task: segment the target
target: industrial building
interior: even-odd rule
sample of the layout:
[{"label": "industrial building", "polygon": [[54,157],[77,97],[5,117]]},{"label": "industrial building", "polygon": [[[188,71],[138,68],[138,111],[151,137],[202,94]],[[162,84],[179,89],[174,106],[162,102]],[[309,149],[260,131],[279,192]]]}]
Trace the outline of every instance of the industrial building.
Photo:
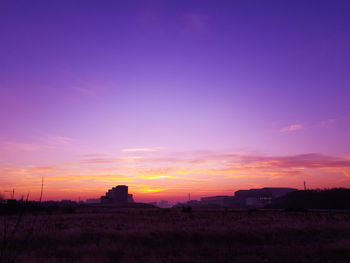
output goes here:
[{"label": "industrial building", "polygon": [[207,206],[214,205],[222,207],[229,207],[233,205],[234,201],[234,197],[232,196],[213,196],[211,197],[205,197],[201,198],[201,201],[202,205]]},{"label": "industrial building", "polygon": [[289,193],[290,192],[297,191],[297,189],[291,188],[262,188],[260,189],[240,190],[235,192],[235,200],[240,207],[253,207],[260,208],[264,207],[264,206],[272,203],[272,200],[283,196]]},{"label": "industrial building", "polygon": [[105,196],[101,196],[101,203],[130,203],[134,202],[132,194],[129,194],[128,191],[128,186],[124,185],[119,185],[115,187],[114,187],[106,192]]},{"label": "industrial building", "polygon": [[90,198],[92,199],[87,199],[86,202],[88,204],[97,204],[101,203],[101,198]]}]

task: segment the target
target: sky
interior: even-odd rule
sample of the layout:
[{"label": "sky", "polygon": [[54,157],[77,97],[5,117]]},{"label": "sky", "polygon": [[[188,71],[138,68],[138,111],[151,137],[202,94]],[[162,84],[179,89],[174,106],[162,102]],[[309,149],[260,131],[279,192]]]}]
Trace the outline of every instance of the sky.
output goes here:
[{"label": "sky", "polygon": [[305,180],[308,188],[350,187],[350,2],[345,0],[327,1],[204,1],[183,0],[173,1],[128,1],[84,0],[20,1],[1,0],[0,5],[0,195],[9,199],[11,190],[15,189],[15,198],[29,194],[29,199],[37,200],[40,195],[41,181],[44,177],[44,200],[78,199],[97,198],[116,185],[127,184],[136,201],[142,202],[166,199],[174,202],[186,200],[190,192],[193,199],[214,195],[233,195],[235,190],[262,187],[293,187],[301,189]]}]

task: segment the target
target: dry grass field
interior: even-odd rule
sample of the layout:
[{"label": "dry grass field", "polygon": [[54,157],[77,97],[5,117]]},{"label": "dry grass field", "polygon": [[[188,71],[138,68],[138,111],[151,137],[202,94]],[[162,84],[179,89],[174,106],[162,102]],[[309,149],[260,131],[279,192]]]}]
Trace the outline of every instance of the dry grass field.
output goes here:
[{"label": "dry grass field", "polygon": [[[25,214],[12,240],[6,240],[1,236],[2,262],[19,262],[23,263],[38,262],[220,262],[281,262],[315,262],[346,263],[350,262],[350,214],[343,212],[291,212],[265,211],[195,210],[189,213],[184,213],[180,210],[170,209],[125,209],[95,206],[79,208],[71,213],[40,213],[39,215]],[[3,236],[5,230],[10,234],[19,216],[13,215],[0,217],[0,231]]]}]

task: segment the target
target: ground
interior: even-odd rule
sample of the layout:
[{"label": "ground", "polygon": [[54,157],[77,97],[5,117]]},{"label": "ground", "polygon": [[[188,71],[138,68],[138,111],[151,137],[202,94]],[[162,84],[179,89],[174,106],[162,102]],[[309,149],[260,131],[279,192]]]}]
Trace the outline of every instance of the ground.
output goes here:
[{"label": "ground", "polygon": [[2,257],[3,262],[168,262],[276,262],[333,262],[350,262],[350,212],[308,211],[310,212],[260,211],[208,210],[195,210],[185,213],[180,209],[120,208],[94,206],[52,213],[25,214],[12,238],[10,238],[19,215],[0,216],[0,231],[2,236],[7,231],[7,239],[1,237]]}]

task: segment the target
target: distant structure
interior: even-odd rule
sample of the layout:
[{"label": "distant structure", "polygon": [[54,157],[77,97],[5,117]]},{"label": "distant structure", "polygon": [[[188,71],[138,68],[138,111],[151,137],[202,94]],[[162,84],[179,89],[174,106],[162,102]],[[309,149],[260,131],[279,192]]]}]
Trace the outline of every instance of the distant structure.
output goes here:
[{"label": "distant structure", "polygon": [[172,207],[180,208],[185,205],[190,206],[194,208],[224,208],[234,208],[238,209],[257,208],[263,208],[268,205],[272,205],[276,200],[278,198],[282,197],[291,192],[297,191],[297,189],[291,188],[265,188],[244,190],[240,190],[236,191],[234,196],[216,196],[202,197],[199,201],[195,200],[191,200],[185,203],[178,203]]},{"label": "distant structure", "polygon": [[170,208],[171,206],[167,200],[162,200],[158,203],[158,207],[163,208]]},{"label": "distant structure", "polygon": [[210,197],[205,197],[201,198],[201,201],[202,205],[207,206],[213,206],[228,207],[233,205],[234,201],[234,197],[232,196],[214,196]]},{"label": "distant structure", "polygon": [[128,202],[129,203],[134,203],[133,195],[132,194],[128,194],[128,200],[127,198]]},{"label": "distant structure", "polygon": [[115,187],[114,187],[106,192],[105,196],[101,196],[101,203],[120,203],[118,204],[126,203],[130,203],[134,202],[132,194],[128,194],[128,186],[124,185],[119,185]]},{"label": "distant structure", "polygon": [[88,204],[97,204],[101,203],[101,198],[95,198],[97,199],[91,198],[93,199],[87,199],[86,202]]},{"label": "distant structure", "polygon": [[265,206],[266,205],[271,204],[273,199],[281,197],[291,192],[296,191],[297,191],[297,189],[291,188],[263,188],[259,189],[241,190],[235,192],[235,198],[238,205],[242,207],[252,207],[261,208]]}]

